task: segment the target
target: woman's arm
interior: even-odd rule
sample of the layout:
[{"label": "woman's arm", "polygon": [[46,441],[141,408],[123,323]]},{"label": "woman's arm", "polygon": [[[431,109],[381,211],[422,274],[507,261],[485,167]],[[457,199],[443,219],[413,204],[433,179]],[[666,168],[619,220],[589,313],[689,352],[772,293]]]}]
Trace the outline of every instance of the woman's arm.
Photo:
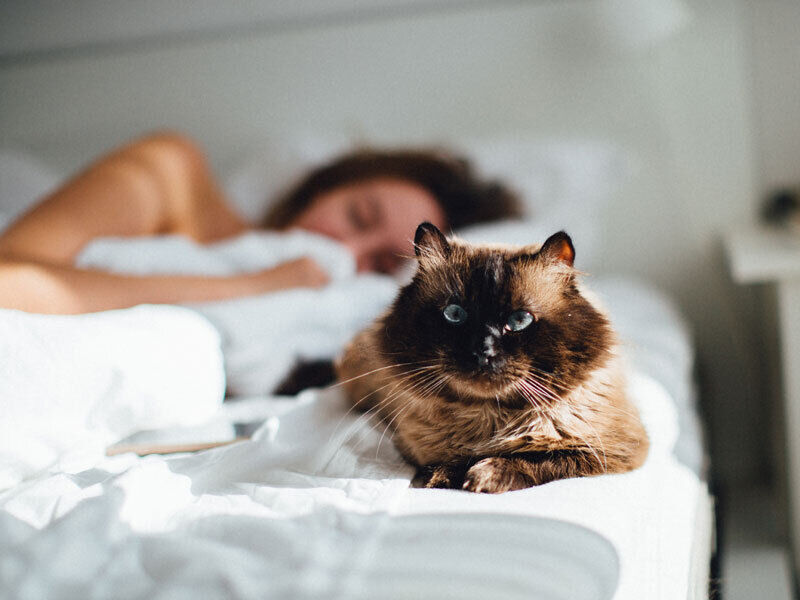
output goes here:
[{"label": "woman's arm", "polygon": [[70,266],[79,252],[92,239],[104,236],[138,236],[173,233],[186,235],[200,242],[210,242],[244,232],[249,227],[228,205],[211,172],[203,153],[191,140],[174,133],[158,133],[141,138],[106,155],[67,182],[12,225],[0,238],[0,260],[10,258]]},{"label": "woman's arm", "polygon": [[128,276],[88,269],[79,269],[68,266],[20,260],[0,260],[0,307],[38,313],[71,314],[130,307],[141,303],[182,303],[211,301],[258,294],[298,287],[320,287],[327,282],[329,276],[310,258],[301,258],[261,271],[225,277],[171,276]]},{"label": "woman's arm", "polygon": [[203,153],[187,138],[173,133],[159,133],[142,138],[118,149],[97,161],[62,186],[12,225],[0,238],[0,307],[43,313],[79,313],[128,307],[143,303],[180,303],[210,301],[262,293],[295,287],[319,287],[327,282],[327,275],[313,260],[303,257],[259,272],[222,277],[168,276],[126,276],[73,267],[75,257],[90,240],[104,236],[140,236],[172,233],[185,235],[200,242],[210,242],[245,232],[249,227],[227,204],[211,173]]}]

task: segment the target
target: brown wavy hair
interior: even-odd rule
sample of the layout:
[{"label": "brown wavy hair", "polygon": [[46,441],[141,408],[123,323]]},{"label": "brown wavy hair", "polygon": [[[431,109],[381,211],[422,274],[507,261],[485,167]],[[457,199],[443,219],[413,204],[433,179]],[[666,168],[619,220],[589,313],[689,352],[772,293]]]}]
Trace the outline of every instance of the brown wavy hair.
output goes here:
[{"label": "brown wavy hair", "polygon": [[261,223],[267,228],[280,229],[287,227],[320,195],[341,186],[361,181],[383,177],[396,178],[418,184],[434,196],[443,210],[450,228],[455,229],[477,223],[522,216],[521,204],[516,193],[499,181],[481,179],[466,159],[438,150],[393,150],[357,149],[313,170],[277,200]]}]

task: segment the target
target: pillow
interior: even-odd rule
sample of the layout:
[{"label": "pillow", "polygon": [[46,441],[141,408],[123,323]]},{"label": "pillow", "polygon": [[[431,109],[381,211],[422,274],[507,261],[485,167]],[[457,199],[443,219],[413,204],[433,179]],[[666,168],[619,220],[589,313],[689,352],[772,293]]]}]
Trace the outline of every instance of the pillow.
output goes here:
[{"label": "pillow", "polygon": [[223,178],[223,186],[230,200],[242,216],[255,223],[262,219],[271,203],[310,170],[324,163],[353,146],[346,138],[328,138],[302,135],[291,141],[276,141],[269,144],[262,144],[247,151],[235,161],[233,166]]},{"label": "pillow", "polygon": [[[598,225],[612,195],[630,172],[628,158],[618,146],[606,141],[589,139],[546,139],[516,135],[452,140],[445,146],[470,159],[481,176],[503,180],[520,194],[527,217],[525,225],[477,225],[458,233],[472,241],[504,241],[510,243],[542,242],[550,234],[563,228],[573,237],[577,250],[576,264],[583,269],[596,268],[604,246],[603,231]],[[231,200],[244,216],[254,221],[261,218],[269,204],[311,168],[354,146],[344,136],[332,137],[303,135],[293,140],[261,145],[241,158],[224,181]]]}]

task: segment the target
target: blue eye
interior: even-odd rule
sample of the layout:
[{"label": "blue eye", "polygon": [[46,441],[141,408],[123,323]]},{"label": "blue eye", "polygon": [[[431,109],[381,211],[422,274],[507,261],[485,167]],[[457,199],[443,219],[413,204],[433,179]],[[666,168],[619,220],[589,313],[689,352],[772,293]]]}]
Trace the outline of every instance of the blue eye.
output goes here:
[{"label": "blue eye", "polygon": [[443,311],[443,315],[448,322],[455,324],[460,324],[467,320],[467,311],[459,305],[455,304],[449,304]]},{"label": "blue eye", "polygon": [[534,320],[534,316],[526,310],[517,310],[510,315],[505,326],[506,330],[515,332],[523,330],[531,324]]}]

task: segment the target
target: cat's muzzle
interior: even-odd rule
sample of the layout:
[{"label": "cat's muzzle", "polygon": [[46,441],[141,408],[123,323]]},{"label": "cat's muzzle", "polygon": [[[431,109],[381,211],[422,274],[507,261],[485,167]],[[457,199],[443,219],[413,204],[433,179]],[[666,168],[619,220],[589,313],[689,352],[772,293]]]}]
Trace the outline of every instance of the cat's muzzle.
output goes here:
[{"label": "cat's muzzle", "polygon": [[479,371],[485,373],[493,374],[498,374],[502,371],[506,364],[506,359],[502,357],[494,357],[483,354],[476,356],[476,363]]}]

